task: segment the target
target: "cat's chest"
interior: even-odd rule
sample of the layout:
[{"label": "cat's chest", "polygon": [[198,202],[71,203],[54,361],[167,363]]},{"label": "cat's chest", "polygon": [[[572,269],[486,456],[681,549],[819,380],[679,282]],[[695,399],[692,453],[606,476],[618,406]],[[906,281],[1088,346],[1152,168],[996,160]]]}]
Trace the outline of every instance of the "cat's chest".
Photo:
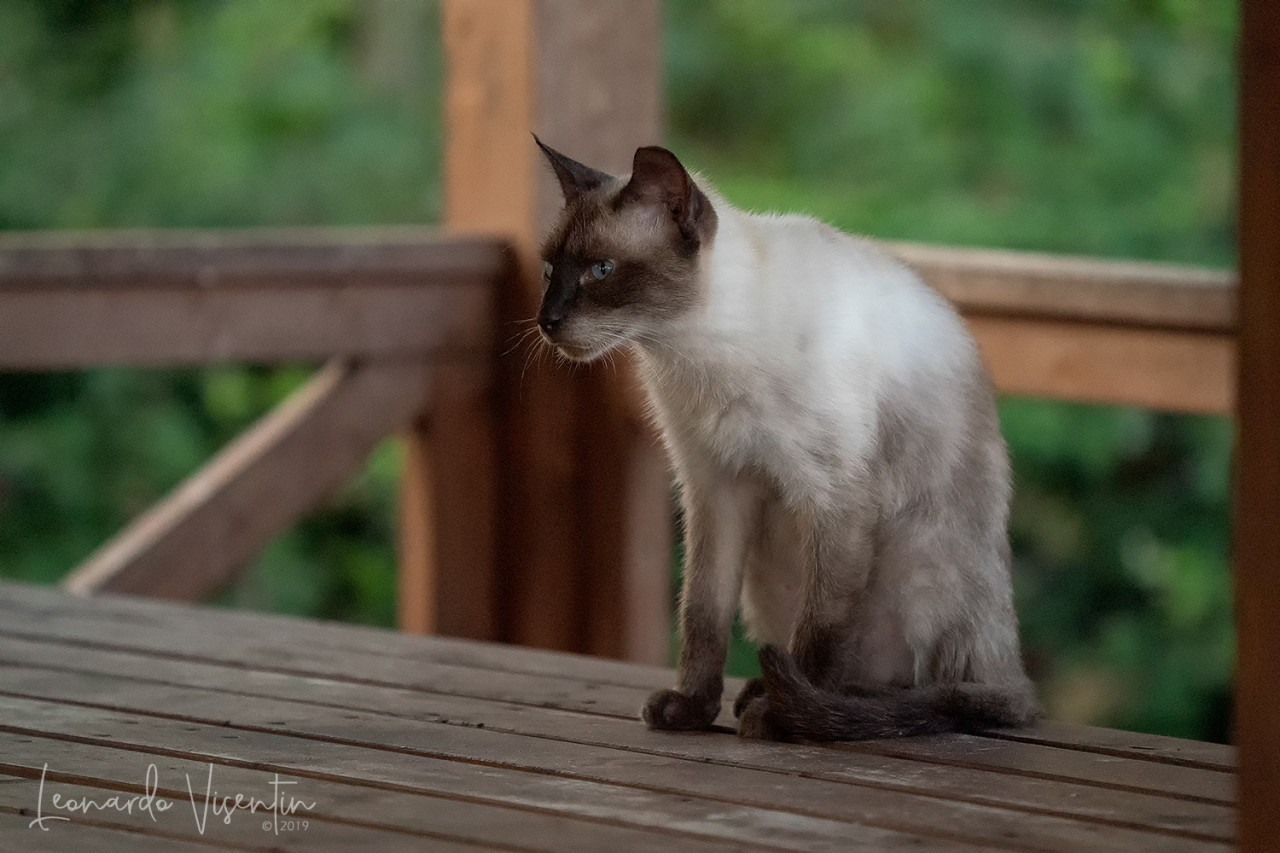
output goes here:
[{"label": "cat's chest", "polygon": [[662,430],[685,455],[729,469],[752,468],[777,471],[792,471],[813,466],[816,459],[831,467],[850,450],[849,422],[838,415],[851,406],[848,395],[835,388],[818,386],[802,369],[785,370],[737,352],[717,358],[705,357],[698,365],[652,377],[648,385]]}]

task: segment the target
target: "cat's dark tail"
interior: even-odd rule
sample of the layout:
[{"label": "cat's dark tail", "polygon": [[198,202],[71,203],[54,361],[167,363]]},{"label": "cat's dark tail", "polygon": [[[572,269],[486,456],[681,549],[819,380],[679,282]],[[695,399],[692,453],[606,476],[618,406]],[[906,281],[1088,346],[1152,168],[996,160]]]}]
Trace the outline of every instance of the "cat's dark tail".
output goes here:
[{"label": "cat's dark tail", "polygon": [[874,739],[1020,726],[1030,724],[1040,713],[1030,686],[1007,686],[970,682],[948,683],[922,687],[847,694],[818,689],[804,677],[791,655],[776,646],[764,646],[759,653],[768,706],[766,720],[777,735],[815,741]]}]

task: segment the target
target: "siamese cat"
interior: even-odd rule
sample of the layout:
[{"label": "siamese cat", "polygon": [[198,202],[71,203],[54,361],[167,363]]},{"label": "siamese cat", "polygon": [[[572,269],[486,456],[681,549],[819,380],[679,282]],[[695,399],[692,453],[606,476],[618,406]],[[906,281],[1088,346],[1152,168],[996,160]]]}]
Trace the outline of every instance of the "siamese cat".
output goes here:
[{"label": "siamese cat", "polygon": [[542,247],[546,290],[537,319],[544,341],[569,360],[591,361],[620,346],[633,349],[647,395],[681,488],[687,553],[680,607],[682,642],[675,688],[654,692],[642,709],[643,720],[655,730],[709,729],[720,712],[727,642],[736,610],[760,650],[763,678],[748,682],[733,706],[743,737],[820,740],[876,738],[1027,724],[1037,713],[1033,689],[1023,670],[1011,588],[1007,523],[1011,476],[991,386],[973,341],[951,305],[881,247],[800,215],[755,215],[734,208],[660,146],[637,149],[629,177],[614,177],[575,161],[537,141],[558,178],[566,205]]}]

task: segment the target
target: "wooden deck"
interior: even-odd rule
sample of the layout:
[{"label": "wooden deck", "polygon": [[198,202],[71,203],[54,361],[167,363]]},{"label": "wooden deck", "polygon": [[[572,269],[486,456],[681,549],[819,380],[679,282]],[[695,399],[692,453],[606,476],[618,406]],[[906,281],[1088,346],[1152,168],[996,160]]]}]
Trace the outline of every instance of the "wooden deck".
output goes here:
[{"label": "wooden deck", "polygon": [[[43,588],[0,584],[0,851],[373,850],[833,850],[866,849],[1108,851],[1227,849],[1233,837],[1234,751],[1229,747],[1057,724],[1020,732],[821,746],[744,742],[728,732],[678,736],[646,731],[634,715],[650,689],[671,683],[667,670],[562,654],[127,598],[86,599]],[[217,804],[238,794],[271,803],[277,773],[283,803],[302,802],[291,814],[218,810]],[[148,792],[148,783],[158,805],[128,813],[104,805]],[[58,808],[70,798],[89,801],[89,814]],[[47,831],[32,825],[39,807]]]}]

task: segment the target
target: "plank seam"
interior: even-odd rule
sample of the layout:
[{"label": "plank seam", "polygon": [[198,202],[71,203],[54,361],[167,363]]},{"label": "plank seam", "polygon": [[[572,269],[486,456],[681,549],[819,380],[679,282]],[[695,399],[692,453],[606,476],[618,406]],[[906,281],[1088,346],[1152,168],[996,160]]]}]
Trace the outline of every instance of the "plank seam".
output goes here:
[{"label": "plank seam", "polygon": [[[999,730],[984,730],[973,733],[977,736],[997,740],[1010,741],[1135,760],[1174,765],[1194,769],[1236,775],[1234,767],[1202,760],[1166,755],[1144,755],[1140,752],[1133,753],[1127,752],[1122,748],[1088,744],[1067,744],[1016,730],[1003,731]],[[1130,749],[1142,749],[1139,747],[1130,747]]]},{"label": "plank seam", "polygon": [[891,745],[880,749],[868,742],[840,742],[831,744],[832,748],[846,751],[912,760],[931,765],[956,767],[974,770],[992,770],[1009,775],[1058,782],[1072,782],[1102,789],[1157,795],[1176,800],[1231,807],[1237,804],[1233,801],[1195,795],[1164,791],[1154,791],[1133,786],[1078,778],[1012,767],[995,767],[959,760],[930,756],[894,754]]}]

